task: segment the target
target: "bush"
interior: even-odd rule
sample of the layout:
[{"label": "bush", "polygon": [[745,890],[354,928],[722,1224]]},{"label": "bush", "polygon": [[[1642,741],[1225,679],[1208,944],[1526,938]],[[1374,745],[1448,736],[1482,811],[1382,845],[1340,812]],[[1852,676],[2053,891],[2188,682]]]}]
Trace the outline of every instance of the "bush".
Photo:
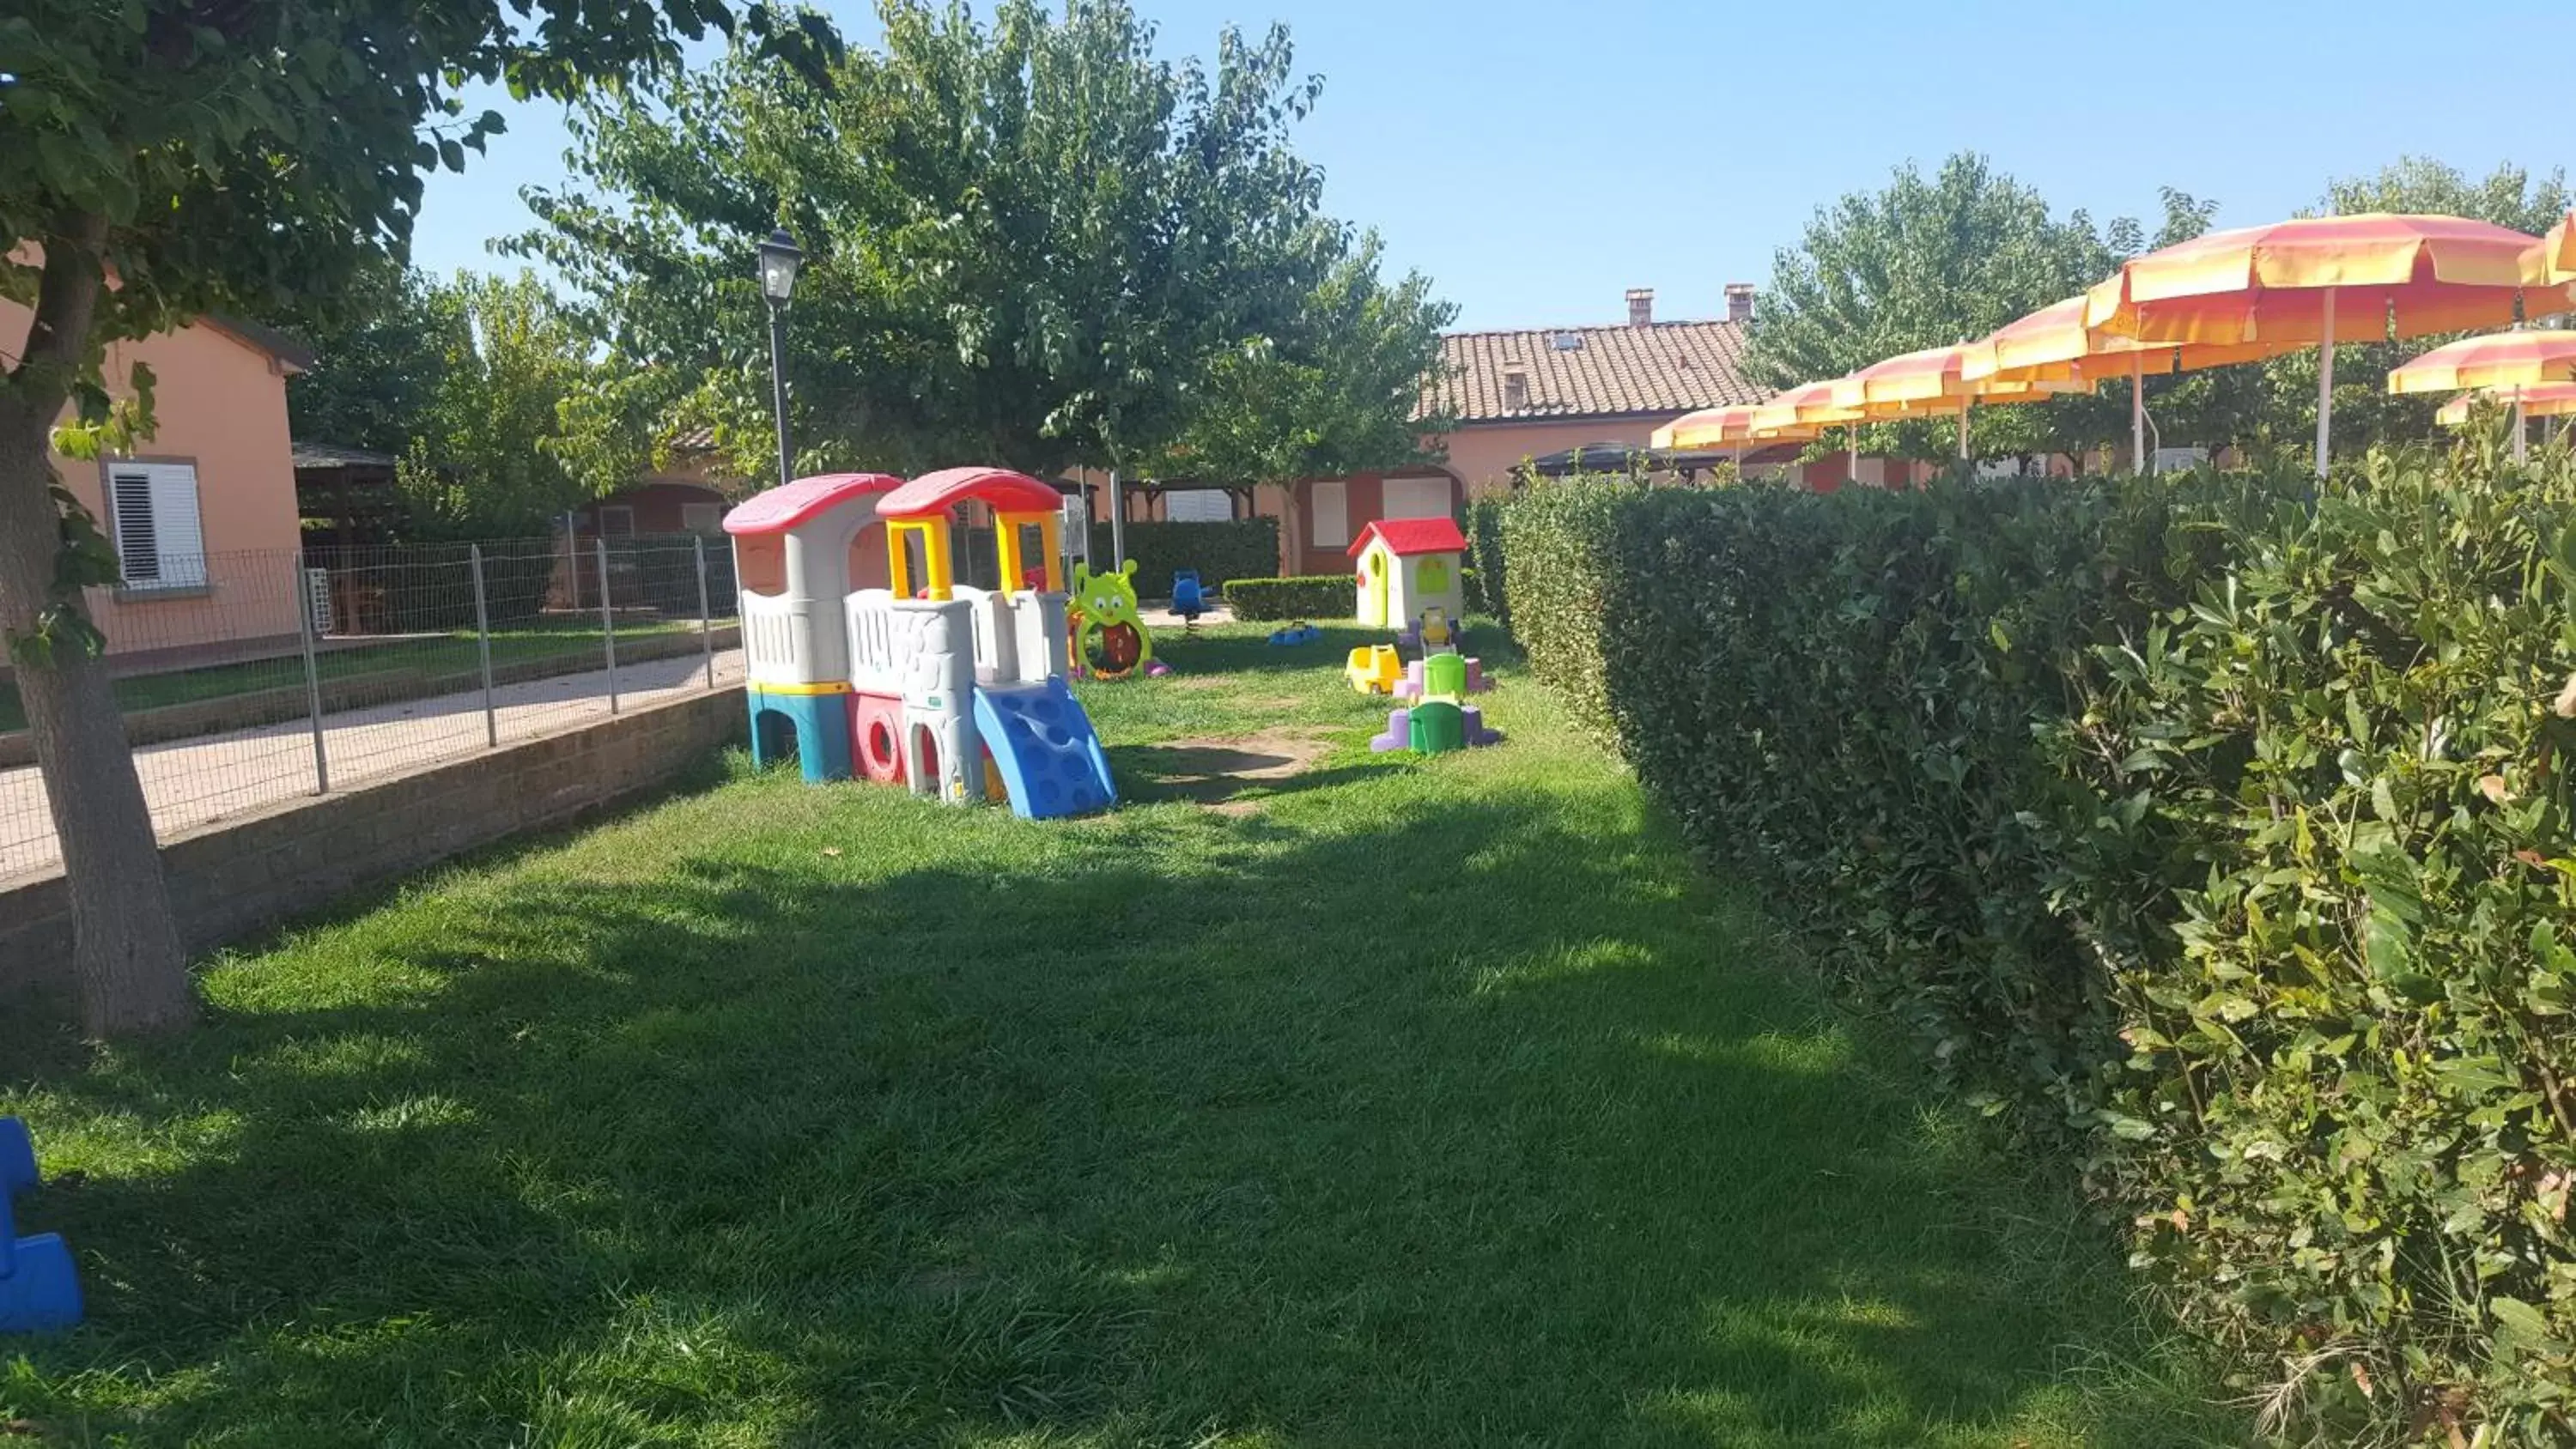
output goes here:
[{"label": "bush", "polygon": [[2259,1361],[2312,1423],[2340,1441],[2380,1427],[2500,1443],[2564,1442],[2576,1429],[2576,1269],[2565,1218],[2576,1162],[2576,796],[2565,767],[2576,737],[2576,470],[2563,452],[2518,472],[2475,443],[2449,458],[2374,456],[2364,473],[1935,487],[1920,493],[1648,490],[1596,482],[1544,485],[1506,512],[1506,595],[1533,667],[1617,743],[1699,852],[1763,883],[1841,977],[2034,1143],[2069,1154],[2190,1321]]},{"label": "bush", "polygon": [[1467,505],[1466,534],[1470,548],[1462,575],[1469,611],[1491,616],[1508,629],[1509,619],[1503,591],[1503,551],[1502,526],[1509,500],[1499,495],[1471,499]]},{"label": "bush", "polygon": [[1353,576],[1331,575],[1276,578],[1239,578],[1227,580],[1224,589],[1226,599],[1236,618],[1253,621],[1349,619],[1356,611],[1356,584]]},{"label": "bush", "polygon": [[[1227,522],[1135,522],[1124,526],[1125,558],[1137,561],[1134,581],[1140,596],[1168,597],[1175,571],[1196,568],[1203,583],[1213,588],[1221,580],[1276,577],[1279,569],[1279,524],[1276,518],[1263,517]],[[1090,558],[1105,562],[1112,560],[1111,536],[1107,525],[1093,526]]]}]

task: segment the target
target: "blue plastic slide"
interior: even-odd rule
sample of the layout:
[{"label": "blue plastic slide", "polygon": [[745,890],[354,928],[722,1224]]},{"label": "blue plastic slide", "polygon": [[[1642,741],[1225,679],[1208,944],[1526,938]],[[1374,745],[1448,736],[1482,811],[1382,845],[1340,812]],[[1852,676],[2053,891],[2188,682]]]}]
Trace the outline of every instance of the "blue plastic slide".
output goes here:
[{"label": "blue plastic slide", "polygon": [[1015,814],[1031,820],[1070,817],[1110,808],[1117,802],[1105,753],[1086,714],[1062,678],[1051,678],[1042,684],[976,688],[973,712],[978,733],[1000,776]]}]

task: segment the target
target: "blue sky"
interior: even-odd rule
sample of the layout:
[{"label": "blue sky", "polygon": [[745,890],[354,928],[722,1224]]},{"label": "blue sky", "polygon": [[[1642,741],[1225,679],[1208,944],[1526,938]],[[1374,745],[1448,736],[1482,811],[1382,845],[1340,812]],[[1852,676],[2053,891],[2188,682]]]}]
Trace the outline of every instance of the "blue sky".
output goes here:
[{"label": "blue sky", "polygon": [[[1725,283],[1766,280],[1775,248],[1791,244],[1814,209],[1913,158],[1928,169],[1954,150],[1978,149],[2064,210],[2152,216],[2160,184],[2220,201],[2220,225],[2267,221],[2314,202],[2330,177],[2371,171],[2407,152],[2434,156],[2477,175],[2506,160],[2540,172],[2576,164],[2576,127],[2541,107],[2548,75],[2565,65],[2527,24],[2382,0],[2157,0],[2150,4],[1730,4],[1667,0],[1364,0],[1137,0],[1171,54],[1211,54],[1221,24],[1289,24],[1303,69],[1327,78],[1322,105],[1301,131],[1301,150],[1324,168],[1333,212],[1384,233],[1395,265],[1425,271],[1476,329],[1620,321],[1626,287],[1653,286],[1664,318],[1720,314]],[[560,112],[503,105],[513,127],[483,162],[431,182],[416,242],[417,260],[434,269],[516,267],[484,244],[530,224],[517,190],[562,177]],[[875,35],[872,6],[830,5],[854,41]]]}]

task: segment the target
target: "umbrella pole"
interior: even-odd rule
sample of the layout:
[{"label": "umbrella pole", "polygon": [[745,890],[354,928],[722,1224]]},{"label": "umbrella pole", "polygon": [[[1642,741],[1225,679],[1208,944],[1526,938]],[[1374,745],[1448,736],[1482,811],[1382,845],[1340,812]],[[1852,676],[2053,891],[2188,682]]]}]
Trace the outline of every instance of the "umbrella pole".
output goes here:
[{"label": "umbrella pole", "polygon": [[2329,465],[2334,363],[2336,292],[2331,286],[2323,290],[2318,417],[2315,456],[2315,472],[2321,478],[2327,475]]},{"label": "umbrella pole", "polygon": [[2143,403],[2143,352],[2133,350],[2131,354],[2132,368],[2132,472],[2143,476],[2146,472],[2145,439],[2145,417]]},{"label": "umbrella pole", "polygon": [[1847,425],[1847,473],[1850,481],[1855,484],[1859,483],[1858,472],[1858,438],[1856,425]]},{"label": "umbrella pole", "polygon": [[2512,421],[2513,443],[2513,456],[2516,464],[2528,462],[2527,422],[2521,387],[2515,388]]},{"label": "umbrella pole", "polygon": [[1972,397],[1963,396],[1961,400],[1957,428],[1957,441],[1958,457],[1963,461],[1970,459],[1970,410],[1973,404]]}]

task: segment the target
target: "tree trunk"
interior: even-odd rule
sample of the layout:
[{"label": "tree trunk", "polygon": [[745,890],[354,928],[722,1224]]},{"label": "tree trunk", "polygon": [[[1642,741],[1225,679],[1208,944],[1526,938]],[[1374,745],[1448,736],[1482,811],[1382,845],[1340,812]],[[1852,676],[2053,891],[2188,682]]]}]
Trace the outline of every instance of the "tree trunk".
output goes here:
[{"label": "tree trunk", "polygon": [[1282,536],[1285,555],[1283,571],[1287,576],[1297,576],[1305,571],[1305,549],[1300,484],[1290,481],[1279,484],[1283,495]]},{"label": "tree trunk", "polygon": [[[105,665],[66,638],[40,657],[28,650],[15,659],[15,674],[61,851],[72,908],[75,970],[83,1027],[93,1037],[122,1037],[179,1029],[193,1018],[193,1003],[151,822]],[[78,236],[49,238],[34,316],[20,362],[0,389],[0,626],[12,641],[32,639],[50,606],[63,601],[55,585],[62,526],[54,499],[49,440],[85,351],[103,283],[97,249],[104,224],[90,217]]]}]

